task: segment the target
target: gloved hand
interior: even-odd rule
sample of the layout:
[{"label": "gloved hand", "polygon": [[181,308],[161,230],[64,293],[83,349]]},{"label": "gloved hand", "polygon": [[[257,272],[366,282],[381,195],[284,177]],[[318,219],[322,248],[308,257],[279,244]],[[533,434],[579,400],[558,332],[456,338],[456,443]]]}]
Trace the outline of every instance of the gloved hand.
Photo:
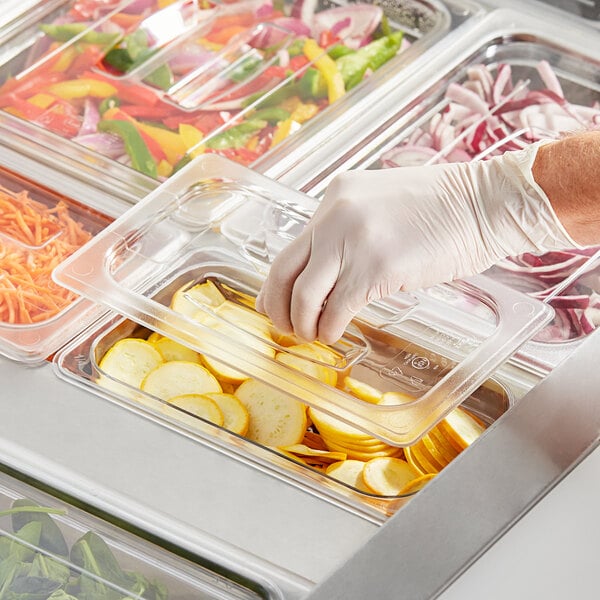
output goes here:
[{"label": "gloved hand", "polygon": [[279,254],[257,299],[257,310],[267,313],[277,328],[310,341],[318,337],[324,343],[335,343],[356,313],[368,303],[400,291],[410,291],[482,272],[502,258],[528,252],[539,252],[576,246],[557,218],[546,195],[533,178],[532,167],[539,143],[525,149],[484,161],[366,171],[350,171],[337,176],[329,186],[321,204],[302,234]]}]

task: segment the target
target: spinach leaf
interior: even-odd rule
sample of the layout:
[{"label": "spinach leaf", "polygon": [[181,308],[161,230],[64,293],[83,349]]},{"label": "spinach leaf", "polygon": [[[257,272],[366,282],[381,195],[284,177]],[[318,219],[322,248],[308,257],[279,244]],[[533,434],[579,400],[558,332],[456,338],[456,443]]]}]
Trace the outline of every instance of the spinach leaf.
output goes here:
[{"label": "spinach leaf", "polygon": [[10,553],[10,557],[14,558],[22,562],[31,562],[35,556],[35,551],[17,540],[21,540],[26,543],[37,548],[40,542],[42,527],[42,523],[33,521],[26,524],[18,530],[15,534],[16,539],[11,539]]},{"label": "spinach leaf", "polygon": [[68,582],[70,574],[70,569],[65,565],[60,563],[53,559],[38,553],[35,557],[32,564],[31,570],[29,574],[33,577],[40,577],[52,580],[58,582],[62,587]]},{"label": "spinach leaf", "polygon": [[15,577],[9,588],[9,594],[6,596],[12,600],[45,600],[55,591],[60,587],[60,583],[53,580],[41,577],[36,577],[29,575]]},{"label": "spinach leaf", "polygon": [[12,515],[12,525],[14,531],[18,531],[26,524],[32,522],[39,522],[41,525],[41,536],[39,542],[41,548],[51,553],[64,557],[68,556],[68,546],[58,526],[55,522],[47,513],[41,512],[26,511],[27,507],[38,508],[42,508],[32,501],[27,499],[23,499],[14,501],[12,508],[23,508],[25,512],[17,512]]},{"label": "spinach leaf", "polygon": [[106,600],[119,599],[123,596],[109,587],[104,582],[127,589],[131,582],[118,563],[115,557],[106,543],[102,538],[90,530],[76,542],[71,549],[70,557],[72,562],[83,570],[79,580],[81,592],[78,596],[83,600]]}]

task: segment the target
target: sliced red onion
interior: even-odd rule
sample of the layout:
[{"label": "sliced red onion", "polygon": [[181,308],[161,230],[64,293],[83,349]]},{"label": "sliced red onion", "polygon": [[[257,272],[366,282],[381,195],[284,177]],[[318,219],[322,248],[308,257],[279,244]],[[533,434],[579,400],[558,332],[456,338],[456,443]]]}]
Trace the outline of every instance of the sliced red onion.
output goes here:
[{"label": "sliced red onion", "polygon": [[129,14],[140,14],[147,10],[152,9],[155,3],[154,0],[134,0],[122,8],[121,7],[121,12]]},{"label": "sliced red onion", "polygon": [[289,17],[281,17],[271,21],[263,26],[259,32],[251,40],[250,45],[256,48],[262,49],[271,47],[282,43],[287,40],[290,41],[296,36],[300,37],[311,35],[311,28],[305,23],[297,18]]},{"label": "sliced red onion", "polygon": [[81,126],[78,133],[78,136],[83,136],[97,132],[97,126],[100,119],[100,115],[96,103],[92,99],[86,98],[84,106],[83,118]]},{"label": "sliced red onion", "polygon": [[537,70],[546,88],[554,93],[559,97],[564,98],[563,90],[557,77],[550,65],[546,60],[541,60],[537,66]]},{"label": "sliced red onion", "polygon": [[273,5],[271,1],[266,2],[257,8],[255,12],[255,16],[259,19],[263,19],[267,18],[272,15],[273,11]]},{"label": "sliced red onion", "polygon": [[291,11],[291,17],[296,18],[302,21],[311,28],[312,26],[317,6],[317,0],[294,0]]},{"label": "sliced red onion", "polygon": [[110,158],[119,159],[125,152],[123,140],[117,136],[106,133],[91,133],[93,134],[82,135],[72,138],[73,141]]},{"label": "sliced red onion", "polygon": [[337,7],[322,11],[316,14],[314,18],[314,34],[317,38],[323,31],[330,31],[348,45],[353,42],[359,45],[369,39],[380,23],[384,12],[377,5],[357,3]]},{"label": "sliced red onion", "polygon": [[[388,166],[393,167],[417,166],[426,164],[429,159],[437,153],[434,149],[423,146],[410,146],[407,145],[395,148],[381,155],[380,160]],[[442,162],[447,162],[443,160]]]}]

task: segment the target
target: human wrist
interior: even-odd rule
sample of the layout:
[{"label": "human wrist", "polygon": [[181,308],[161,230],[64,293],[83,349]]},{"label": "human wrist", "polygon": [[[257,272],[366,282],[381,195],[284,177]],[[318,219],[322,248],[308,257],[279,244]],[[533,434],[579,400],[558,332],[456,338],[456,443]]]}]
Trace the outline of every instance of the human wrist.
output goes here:
[{"label": "human wrist", "polygon": [[536,182],[546,195],[558,219],[570,236],[579,245],[590,245],[599,243],[600,218],[599,214],[600,200],[600,186],[597,175],[600,164],[600,132],[595,131],[577,134],[540,147],[532,167],[532,174]]}]

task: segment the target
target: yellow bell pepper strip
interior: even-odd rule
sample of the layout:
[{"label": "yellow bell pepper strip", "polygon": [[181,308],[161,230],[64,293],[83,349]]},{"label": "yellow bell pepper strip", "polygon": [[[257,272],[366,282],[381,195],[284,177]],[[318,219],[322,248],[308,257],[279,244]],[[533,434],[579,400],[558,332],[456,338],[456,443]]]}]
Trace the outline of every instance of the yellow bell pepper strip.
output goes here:
[{"label": "yellow bell pepper strip", "polygon": [[107,82],[89,78],[83,78],[81,79],[69,80],[56,83],[48,87],[47,91],[63,99],[69,100],[77,98],[93,97],[100,98],[105,98],[117,95],[117,89],[111,84]]},{"label": "yellow bell pepper strip", "polygon": [[157,166],[157,170],[158,176],[162,177],[167,178],[173,173],[173,166],[169,162],[165,160],[161,160]]},{"label": "yellow bell pepper strip", "polygon": [[145,124],[137,121],[136,127],[158,143],[164,152],[170,165],[175,165],[180,158],[186,153],[187,149],[181,137],[178,133],[161,128]]},{"label": "yellow bell pepper strip", "polygon": [[72,46],[68,46],[61,51],[58,59],[51,68],[52,71],[58,72],[62,72],[66,71],[70,67],[77,56],[78,56],[79,52],[75,46],[71,45]]},{"label": "yellow bell pepper strip", "polygon": [[158,175],[157,166],[143,139],[133,123],[127,121],[115,120],[101,120],[98,125],[98,131],[111,133],[119,136],[124,142],[126,151],[132,162],[133,168],[156,179]]},{"label": "yellow bell pepper strip", "polygon": [[312,103],[299,103],[297,107],[292,111],[291,116],[292,120],[299,123],[303,123],[309,120],[315,116],[319,112],[319,108],[316,104]]},{"label": "yellow bell pepper strip", "polygon": [[38,93],[28,99],[28,102],[40,108],[45,109],[49,108],[57,100],[56,96],[50,94],[44,93]]},{"label": "yellow bell pepper strip", "polygon": [[335,61],[328,56],[325,50],[320,47],[314,39],[307,38],[303,47],[303,53],[309,60],[314,62],[314,65],[324,78],[327,86],[328,100],[330,104],[337,100],[345,94],[345,88],[343,78],[336,65]]},{"label": "yellow bell pepper strip", "polygon": [[179,134],[186,148],[188,154],[193,158],[204,153],[205,148],[201,143],[204,137],[204,135],[202,131],[190,124],[181,123],[179,126]]},{"label": "yellow bell pepper strip", "polygon": [[291,129],[293,122],[292,118],[289,118],[279,123],[273,135],[270,147],[272,148],[278,144],[290,135]]}]

